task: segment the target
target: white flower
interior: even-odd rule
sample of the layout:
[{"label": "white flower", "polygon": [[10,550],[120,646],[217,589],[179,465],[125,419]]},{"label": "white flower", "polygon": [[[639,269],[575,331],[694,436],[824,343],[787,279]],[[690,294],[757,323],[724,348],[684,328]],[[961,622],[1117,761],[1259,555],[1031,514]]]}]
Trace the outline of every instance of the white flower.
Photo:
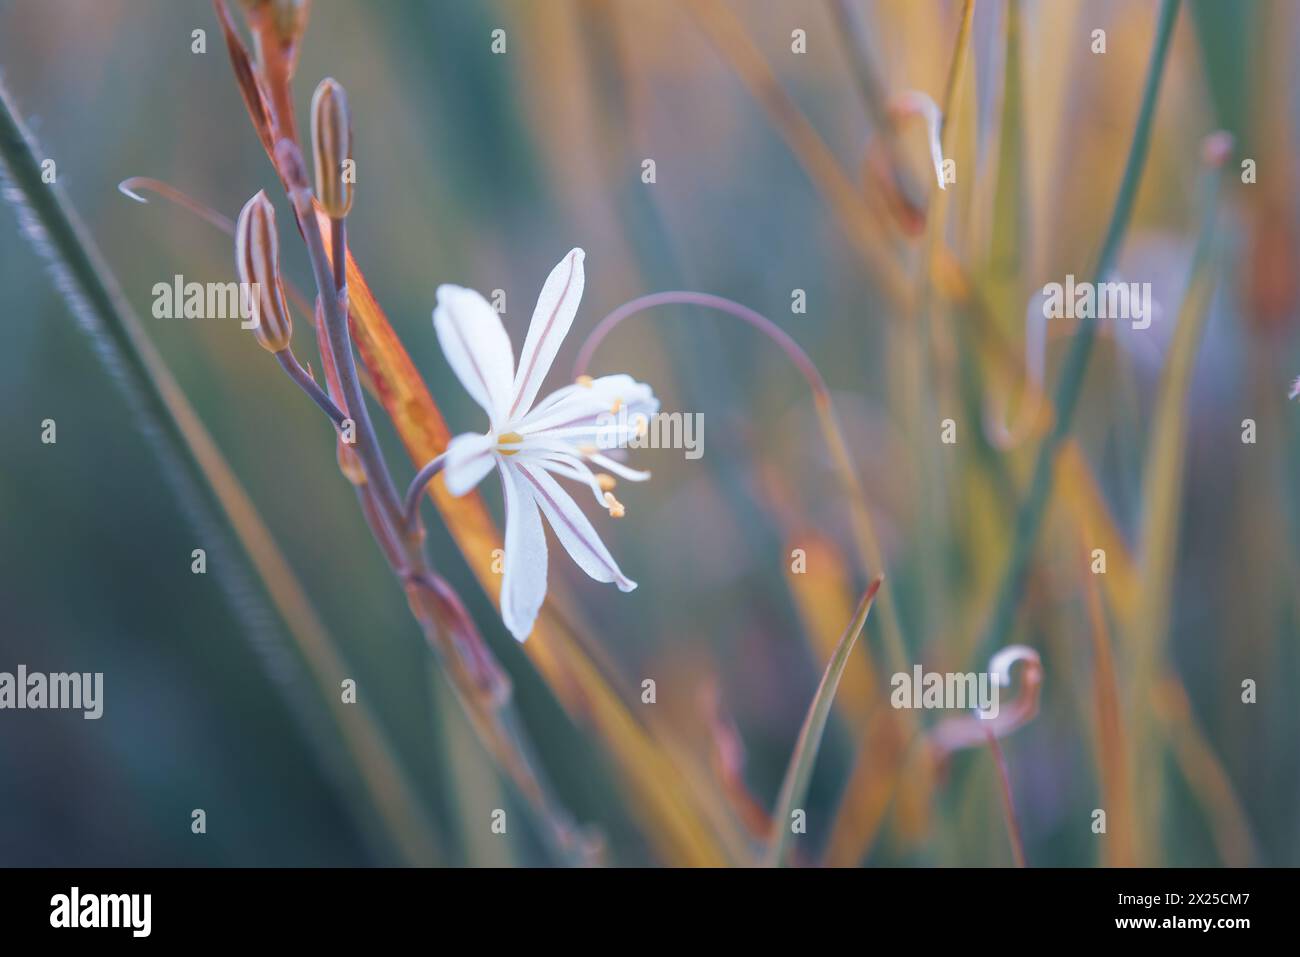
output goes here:
[{"label": "white flower", "polygon": [[547,547],[541,519],[543,513],[562,546],[592,579],[616,583],[624,593],[637,587],[621,571],[583,512],[553,476],[561,476],[587,484],[599,504],[620,518],[624,507],[612,496],[613,476],[593,473],[591,465],[632,481],[644,481],[650,473],[631,470],[599,452],[597,446],[623,445],[659,408],[651,388],[624,374],[582,379],[535,403],[540,387],[573,321],[584,288],[584,252],[576,247],[552,270],[541,291],[516,369],[511,343],[497,312],[478,292],[454,285],[440,285],[433,317],[435,331],[446,358],[464,387],[488,414],[490,428],[486,434],[467,433],[456,436],[446,449],[443,475],[448,490],[459,497],[474,488],[495,466],[501,475],[506,507],[504,562],[501,611],[506,626],[521,643],[530,633],[546,593]]}]

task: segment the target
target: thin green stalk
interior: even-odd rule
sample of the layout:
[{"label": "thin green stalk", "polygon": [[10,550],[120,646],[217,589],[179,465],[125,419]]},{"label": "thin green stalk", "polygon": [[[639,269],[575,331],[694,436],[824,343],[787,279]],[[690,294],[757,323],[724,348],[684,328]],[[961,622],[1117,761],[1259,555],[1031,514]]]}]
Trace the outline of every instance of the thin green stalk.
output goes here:
[{"label": "thin green stalk", "polygon": [[[0,160],[5,198],[17,213],[24,233],[49,266],[59,293],[65,298],[131,408],[135,422],[154,449],[187,517],[198,531],[214,567],[214,573],[250,641],[292,707],[324,768],[344,794],[352,794],[358,777],[379,814],[388,851],[411,863],[431,863],[441,854],[412,786],[383,730],[363,704],[343,705],[337,690],[350,671],[249,498],[147,336],[91,237],[56,185],[43,183],[37,149],[7,89],[0,83]],[[329,706],[355,770],[342,760],[336,742],[312,716],[319,711],[298,660],[283,646],[283,636],[264,606],[268,595],[283,619],[302,659]]]},{"label": "thin green stalk", "polygon": [[836,647],[822,677],[804,721],[782,784],[772,821],[773,836],[764,859],[765,866],[774,867],[782,863],[792,830],[791,819],[792,813],[806,796],[812,772],[840,680],[857,638],[865,624],[882,579],[877,577],[866,590],[852,619]]},{"label": "thin green stalk", "polygon": [[[1025,574],[1051,492],[1056,457],[1068,436],[1095,338],[1096,320],[1081,321],[1054,396],[1055,420],[1038,453],[1027,498],[1018,513],[1010,561],[1005,572],[984,641],[984,648],[1002,647],[1012,629]],[[1097,282],[1103,281],[1112,268],[1128,225],[1149,146],[1158,91],[1179,6],[1179,0],[1162,0],[1155,38],[1138,117],[1120,188],[1094,273]]]}]

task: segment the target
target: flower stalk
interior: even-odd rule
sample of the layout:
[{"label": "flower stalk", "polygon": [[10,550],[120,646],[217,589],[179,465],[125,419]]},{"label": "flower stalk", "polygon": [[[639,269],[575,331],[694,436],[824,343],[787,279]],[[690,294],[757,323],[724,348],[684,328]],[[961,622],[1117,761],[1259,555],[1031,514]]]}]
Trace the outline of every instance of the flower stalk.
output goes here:
[{"label": "flower stalk", "polygon": [[[354,447],[365,473],[368,485],[375,488],[381,513],[392,530],[409,544],[410,536],[403,534],[403,521],[395,486],[379,447],[365,401],[357,371],[347,318],[346,283],[340,289],[335,281],[333,270],[313,208],[313,194],[307,183],[301,152],[295,143],[282,139],[275,149],[281,170],[289,186],[289,196],[308,248],[310,262],[325,320],[326,339],[323,347],[328,348],[355,431]],[[408,558],[415,559],[414,551],[408,547]],[[346,253],[341,247],[339,259]]]},{"label": "flower stalk", "polygon": [[276,353],[276,359],[284,370],[332,421],[338,430],[344,429],[347,416],[329,397],[302,366],[290,347]]},{"label": "flower stalk", "polygon": [[[771,320],[747,306],[720,296],[689,291],[666,291],[638,297],[623,304],[604,317],[587,337],[574,363],[574,379],[583,379],[599,345],[622,322],[644,311],[668,305],[689,305],[718,311],[743,321],[774,342],[791,361],[809,385],[824,440],[831,454],[834,473],[849,504],[854,543],[864,572],[869,575],[884,575],[883,556],[862,485],[833,405],[830,389],[814,362],[795,340]],[[905,669],[907,659],[901,628],[889,589],[885,587],[880,597],[883,635],[892,666],[897,670]]]},{"label": "flower stalk", "polygon": [[409,526],[413,525],[418,519],[418,509],[425,490],[429,483],[438,474],[442,471],[446,463],[446,457],[444,453],[436,457],[420,469],[409,485],[404,502],[404,515]]},{"label": "flower stalk", "polygon": [[[409,523],[368,414],[350,334],[345,217],[351,206],[350,171],[344,173],[351,142],[345,97],[335,81],[326,81],[325,92],[315,98],[313,157],[323,159],[317,185],[331,206],[318,202],[307,180],[305,162],[295,134],[291,110],[292,56],[286,57],[284,46],[271,48],[259,43],[259,64],[254,64],[234,31],[224,1],[214,0],[238,81],[255,128],[285,188],[308,251],[317,293],[317,325],[330,402],[348,417],[355,442],[339,446],[340,467],[354,485],[365,518],[384,555],[405,590],[411,610],[481,740],[538,815],[544,840],[561,861],[588,864],[590,853],[539,770],[512,705],[510,681],[449,584],[434,572],[423,551],[424,535],[416,510]],[[309,383],[310,375],[296,376],[291,365],[285,370],[321,406]],[[267,24],[250,17],[256,35]],[[329,228],[328,249],[323,229]]]}]

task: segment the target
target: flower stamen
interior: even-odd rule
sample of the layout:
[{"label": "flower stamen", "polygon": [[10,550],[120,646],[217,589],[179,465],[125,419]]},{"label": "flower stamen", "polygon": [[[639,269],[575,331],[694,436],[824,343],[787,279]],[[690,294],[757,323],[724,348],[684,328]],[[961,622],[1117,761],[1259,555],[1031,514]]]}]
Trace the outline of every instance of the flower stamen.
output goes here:
[{"label": "flower stamen", "polygon": [[505,448],[504,445],[517,445],[523,443],[524,439],[523,436],[516,432],[501,433],[497,438],[497,451],[504,455],[512,455],[517,454],[519,448]]}]

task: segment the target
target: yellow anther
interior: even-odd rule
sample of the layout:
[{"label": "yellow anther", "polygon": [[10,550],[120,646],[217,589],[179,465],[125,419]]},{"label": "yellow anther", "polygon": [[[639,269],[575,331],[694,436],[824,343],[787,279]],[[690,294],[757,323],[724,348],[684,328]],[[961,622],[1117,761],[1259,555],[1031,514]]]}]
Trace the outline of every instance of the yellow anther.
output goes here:
[{"label": "yellow anther", "polygon": [[611,413],[616,414],[619,412],[622,407],[623,403],[621,398],[615,398],[613,405],[611,409]]},{"label": "yellow anther", "polygon": [[577,446],[577,450],[579,454],[585,457],[597,454],[598,449],[595,445],[587,444],[582,444]]},{"label": "yellow anther", "polygon": [[594,380],[590,375],[579,375],[575,381],[576,384],[585,388],[592,388]]},{"label": "yellow anther", "polygon": [[612,492],[606,491],[604,495],[604,500],[612,518],[623,518],[626,513],[625,507],[615,498]]},{"label": "yellow anther", "polygon": [[605,473],[601,473],[596,476],[597,483],[601,490],[608,493],[615,487],[617,483],[615,477]]},{"label": "yellow anther", "polygon": [[504,455],[512,455],[517,453],[520,449],[514,448],[509,449],[502,447],[507,444],[521,444],[524,440],[523,436],[516,432],[503,433],[497,437],[497,451]]}]

